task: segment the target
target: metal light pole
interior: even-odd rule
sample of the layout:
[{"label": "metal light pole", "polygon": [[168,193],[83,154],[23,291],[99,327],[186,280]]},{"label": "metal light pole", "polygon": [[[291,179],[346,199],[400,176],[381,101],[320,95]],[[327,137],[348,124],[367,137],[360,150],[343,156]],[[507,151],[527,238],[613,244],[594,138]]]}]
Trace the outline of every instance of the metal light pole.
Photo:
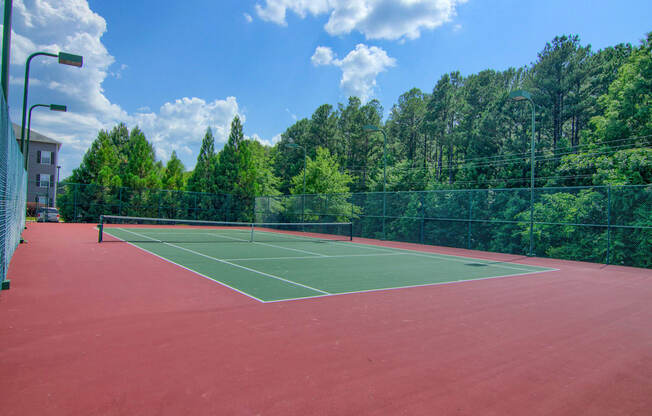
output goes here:
[{"label": "metal light pole", "polygon": [[57,165],[57,179],[55,184],[54,197],[54,204],[52,204],[56,206],[56,199],[58,191],[58,188],[60,180],[60,170],[61,166],[59,165]]},{"label": "metal light pole", "polygon": [[307,158],[306,149],[304,146],[294,143],[287,143],[286,146],[295,148],[299,148],[303,149],[304,154],[304,158],[303,181],[302,204],[302,208],[301,221],[303,224],[304,220],[305,204],[306,186],[306,160]]},{"label": "metal light pole", "polygon": [[1,83],[5,100],[8,103],[9,74],[10,56],[11,34],[11,30],[12,0],[4,0],[4,14],[3,37],[3,43],[1,73]]},{"label": "metal light pole", "polygon": [[48,107],[52,111],[66,112],[68,108],[64,105],[52,104],[48,105],[44,104],[35,104],[30,107],[28,114],[28,121],[27,136],[25,148],[25,169],[27,170],[28,166],[29,150],[30,137],[31,127],[31,118],[32,110],[37,107]]},{"label": "metal light pole", "polygon": [[532,124],[531,128],[532,132],[531,143],[531,170],[530,193],[530,242],[529,257],[534,255],[533,249],[534,243],[533,231],[534,205],[535,167],[535,106],[530,93],[524,90],[517,90],[510,93],[509,97],[516,101],[527,101],[530,103],[532,111]]},{"label": "metal light pole", "polygon": [[386,239],[385,219],[386,213],[386,152],[387,136],[385,130],[379,127],[372,125],[367,125],[362,128],[366,131],[380,131],[383,135],[384,140],[383,145],[383,214],[382,225],[383,239]]},{"label": "metal light pole", "polygon": [[[27,113],[27,99],[28,93],[29,73],[30,63],[33,58],[37,56],[43,56],[58,57],[58,62],[61,64],[79,67],[83,66],[83,57],[78,55],[71,54],[63,52],[56,54],[44,52],[37,52],[30,55],[27,60],[26,63],[23,100],[22,109],[21,138],[21,150],[25,154],[24,142],[25,136],[25,124]],[[25,156],[25,165],[27,160]]]}]

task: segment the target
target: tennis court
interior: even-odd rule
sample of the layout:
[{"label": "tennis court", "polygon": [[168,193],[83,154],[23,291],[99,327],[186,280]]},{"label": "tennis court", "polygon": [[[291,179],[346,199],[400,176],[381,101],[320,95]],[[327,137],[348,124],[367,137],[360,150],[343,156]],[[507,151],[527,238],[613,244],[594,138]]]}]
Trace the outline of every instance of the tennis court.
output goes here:
[{"label": "tennis court", "polygon": [[555,269],[505,262],[484,260],[357,243],[348,236],[349,223],[321,224],[262,224],[254,228],[252,224],[230,223],[200,224],[196,227],[180,221],[174,224],[158,224],[151,218],[146,225],[126,218],[127,224],[104,224],[101,239],[105,242],[125,242],[235,290],[262,302],[270,302],[438,284],[541,273]]},{"label": "tennis court", "polygon": [[[30,224],[9,271],[14,286],[0,298],[4,325],[0,327],[0,389],[7,398],[0,406],[2,416],[41,414],[45,408],[56,414],[162,414],[263,414],[267,415],[348,414],[580,415],[646,414],[651,403],[652,277],[650,270],[354,238],[324,232],[260,229],[241,227],[190,226],[181,224],[115,224],[105,227],[104,243],[99,243],[96,224]],[[266,273],[333,294],[421,283],[429,286],[335,296],[329,296],[258,273]],[[322,296],[299,301],[261,303],[249,296],[267,300]],[[170,261],[192,268],[212,279],[202,278]],[[249,294],[244,295],[215,282],[219,280]],[[466,279],[479,279],[465,283],[432,285]],[[489,278],[530,273],[514,278]]]}]

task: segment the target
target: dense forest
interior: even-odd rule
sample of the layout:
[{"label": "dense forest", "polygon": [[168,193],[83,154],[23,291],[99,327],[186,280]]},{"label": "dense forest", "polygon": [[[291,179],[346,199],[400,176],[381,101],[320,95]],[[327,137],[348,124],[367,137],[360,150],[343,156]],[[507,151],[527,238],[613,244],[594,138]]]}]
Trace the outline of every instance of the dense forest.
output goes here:
[{"label": "dense forest", "polygon": [[[651,158],[652,112],[650,101],[652,86],[651,35],[639,45],[622,44],[596,51],[581,44],[578,36],[558,36],[545,46],[532,65],[502,71],[488,70],[465,76],[457,72],[444,74],[429,93],[415,87],[401,95],[383,123],[383,109],[377,100],[364,103],[352,96],[346,104],[323,104],[307,119],[302,119],[288,127],[274,147],[266,147],[243,135],[241,122],[237,117],[233,120],[228,141],[221,151],[216,152],[211,128],[207,128],[194,171],[187,172],[175,153],[165,165],[155,159],[154,149],[137,127],[130,131],[122,123],[110,131],[100,131],[82,163],[66,181],[136,188],[144,187],[251,196],[302,192],[303,147],[307,153],[308,163],[307,193],[382,191],[383,137],[380,133],[365,131],[365,124],[383,128],[387,135],[387,190],[414,190],[447,188],[529,187],[530,107],[526,103],[509,100],[510,90],[524,89],[530,92],[536,107],[536,156],[537,186],[616,184],[640,184],[652,182]],[[328,165],[328,172],[310,172]]]},{"label": "dense forest", "polygon": [[[520,89],[530,92],[535,109],[535,147],[536,187],[550,189],[575,186],[643,185],[652,183],[652,33],[637,45],[621,44],[595,51],[576,36],[558,36],[544,46],[531,65],[499,71],[488,69],[468,76],[457,72],[445,73],[428,93],[414,87],[400,96],[383,121],[384,110],[376,99],[365,103],[353,96],[344,104],[319,106],[309,119],[302,119],[287,128],[272,148],[244,136],[240,118],[233,118],[227,143],[218,152],[210,126],[206,129],[195,168],[188,172],[174,152],[166,164],[155,159],[155,150],[138,127],[129,130],[123,123],[106,132],[101,130],[79,166],[65,182],[91,186],[81,195],[78,188],[64,187],[58,201],[66,220],[80,220],[81,213],[64,208],[86,200],[88,219],[93,221],[101,213],[236,220],[253,220],[255,197],[305,193],[342,195],[383,190],[383,168],[386,161],[386,190],[393,191],[528,188],[530,183],[531,106],[526,102],[509,99],[509,92]],[[560,193],[545,196],[546,203],[535,206],[534,213],[563,208],[563,212],[548,212],[545,218],[566,217],[571,223],[584,215],[588,223],[599,221],[589,208],[607,199],[607,193],[588,192],[576,194]],[[364,201],[352,203],[346,198],[334,204],[331,197],[329,218],[306,214],[302,204],[300,218],[313,221],[355,218],[366,210]],[[569,258],[604,258],[603,250],[597,254],[563,254],[570,247],[568,242],[548,242],[545,254]],[[527,197],[506,202],[499,210],[510,211],[509,219],[528,221]],[[411,199],[394,209],[403,215],[413,209],[423,213],[436,203]],[[649,212],[639,212],[636,218],[643,218],[641,235],[649,248]],[[523,239],[523,227],[504,231],[520,247]],[[408,239],[397,229],[389,235],[383,219],[383,238]],[[600,210],[598,217],[606,217],[612,205]],[[487,243],[476,248],[502,250]],[[470,221],[467,246],[472,246]],[[299,220],[286,214],[281,220]],[[586,251],[592,249],[580,247],[569,250]],[[451,205],[448,213],[461,210]],[[586,234],[585,241],[599,237]],[[448,245],[466,245],[465,240]],[[215,206],[228,207],[215,212]],[[377,230],[367,235],[379,236]],[[341,209],[333,214],[333,206]]]}]

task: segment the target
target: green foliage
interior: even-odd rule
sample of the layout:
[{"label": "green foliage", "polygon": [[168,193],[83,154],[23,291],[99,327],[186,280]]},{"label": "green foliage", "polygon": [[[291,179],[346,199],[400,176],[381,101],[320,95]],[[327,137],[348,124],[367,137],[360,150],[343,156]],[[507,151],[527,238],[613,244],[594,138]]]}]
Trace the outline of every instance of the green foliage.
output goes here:
[{"label": "green foliage", "polygon": [[214,148],[214,139],[211,128],[208,127],[204,136],[195,167],[188,179],[187,186],[187,190],[194,192],[213,192],[215,187],[213,173],[216,163],[216,156]]},{"label": "green foliage", "polygon": [[186,178],[185,173],[185,167],[177,155],[174,150],[165,168],[165,171],[162,179],[163,189],[172,190],[183,190],[185,187]]},{"label": "green foliage", "polygon": [[124,176],[123,184],[128,187],[135,189],[152,188],[156,189],[161,187],[161,166],[155,162],[155,155],[153,147],[146,139],[143,133],[136,127],[131,132],[126,147],[128,149],[126,166]]},{"label": "green foliage", "polygon": [[[318,221],[324,222],[337,221],[347,221],[356,215],[357,209],[347,201],[349,193],[349,185],[352,181],[351,177],[340,170],[335,156],[330,154],[328,149],[317,147],[315,159],[307,158],[306,164],[305,187],[305,194],[311,194],[311,203],[305,206],[303,222]],[[292,179],[291,194],[303,194],[304,186],[303,170]]]},{"label": "green foliage", "polygon": [[264,194],[272,195],[277,193],[276,188],[278,181],[269,167],[270,153],[255,140],[245,140],[240,119],[237,115],[232,121],[229,139],[220,153],[213,174],[216,186],[215,188],[218,193],[231,195],[231,210],[229,214],[229,219],[248,221],[253,220],[254,198]]},{"label": "green foliage", "polygon": [[[306,179],[305,194],[314,194],[348,193],[349,189],[348,185],[353,181],[347,173],[341,171],[335,157],[326,148],[318,147],[316,150],[316,156],[314,160],[308,157],[306,163]],[[303,170],[292,179],[293,186],[290,190],[292,194],[298,194],[303,193]]]},{"label": "green foliage", "polygon": [[[610,86],[607,94],[602,96],[599,101],[604,110],[604,114],[596,117],[592,120],[594,135],[599,141],[610,141],[632,137],[642,137],[652,135],[652,32],[637,50],[632,53],[626,63],[619,68],[618,76]],[[644,143],[650,144],[649,138]]]},{"label": "green foliage", "polygon": [[[607,246],[607,227],[596,227],[587,225],[606,225],[608,200],[604,192],[591,189],[581,190],[576,193],[567,192],[557,189],[553,189],[548,193],[542,194],[534,207],[534,217],[536,222],[547,223],[542,225],[538,225],[534,228],[535,248],[538,255],[559,258],[595,261],[605,261]],[[522,221],[520,234],[524,245],[529,239],[529,222],[530,214],[529,209],[516,216]]]},{"label": "green foliage", "polygon": [[[64,191],[58,200],[81,207],[82,216],[63,210],[65,218],[94,218],[102,206],[119,213],[182,215],[197,218],[251,220],[256,196],[293,193],[291,198],[268,200],[268,207],[280,220],[297,221],[302,211],[306,221],[334,221],[360,217],[356,224],[357,232],[381,238],[383,204],[388,211],[384,224],[387,238],[524,254],[529,244],[529,201],[531,132],[531,106],[508,99],[510,91],[522,88],[532,93],[535,106],[535,173],[539,195],[535,209],[537,221],[564,224],[537,226],[536,247],[540,255],[605,261],[607,240],[611,241],[611,258],[618,263],[639,265],[651,238],[647,223],[639,218],[642,205],[615,204],[613,208],[638,219],[632,232],[614,230],[606,236],[604,228],[584,224],[605,217],[602,191],[577,192],[565,187],[573,185],[603,185],[650,184],[652,177],[652,53],[650,33],[637,48],[624,43],[593,52],[577,35],[556,36],[538,52],[536,61],[529,65],[500,71],[488,69],[466,76],[457,71],[442,75],[428,94],[415,87],[400,95],[383,123],[383,110],[377,99],[366,103],[352,96],[344,105],[321,104],[311,116],[297,121],[283,132],[277,144],[270,148],[244,136],[241,119],[234,117],[226,146],[217,154],[212,130],[207,128],[194,170],[186,173],[175,152],[165,166],[154,158],[154,149],[137,127],[130,132],[123,123],[100,133],[69,180],[90,185],[72,192]],[[385,161],[387,191],[432,190],[426,193],[402,192],[397,194],[361,193],[383,190]],[[387,133],[387,152],[383,152],[383,134],[363,129],[370,124]],[[647,206],[649,201],[634,193],[626,201]],[[304,148],[307,156],[306,197],[303,190]],[[491,219],[489,223],[468,221],[468,217]],[[475,189],[470,193],[450,189]]]}]

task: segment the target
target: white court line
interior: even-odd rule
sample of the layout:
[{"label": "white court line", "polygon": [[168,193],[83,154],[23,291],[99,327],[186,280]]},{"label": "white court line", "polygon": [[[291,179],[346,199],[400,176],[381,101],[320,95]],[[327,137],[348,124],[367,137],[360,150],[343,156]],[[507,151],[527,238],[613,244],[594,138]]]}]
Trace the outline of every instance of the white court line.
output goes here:
[{"label": "white court line", "polygon": [[[325,294],[318,295],[294,298],[290,298],[266,301],[260,299],[217,280],[204,275],[196,271],[165,258],[143,248],[128,242],[127,243],[133,246],[180,267],[193,272],[202,277],[207,278],[246,296],[264,303],[274,303],[309,299],[362,293],[403,289],[410,288],[454,284],[483,280],[496,279],[543,273],[560,270],[552,268],[545,268],[545,270],[528,270],[523,273],[519,273],[497,276],[441,282],[402,286],[397,286],[382,288],[363,290],[349,292],[329,293],[317,289],[306,287]],[[413,250],[388,247],[375,246],[352,242],[358,247],[383,252],[376,255],[367,255],[371,256],[396,255],[407,254],[416,254]],[[423,254],[423,256],[435,259],[450,260],[464,262],[464,260],[458,259],[453,256],[432,253],[434,256]],[[229,264],[235,267],[243,268],[258,273],[263,273],[258,271],[207,256],[200,253],[194,253],[196,254]],[[465,257],[461,257],[462,259],[488,261],[490,260]],[[154,241],[161,241],[150,237],[143,236]],[[342,242],[335,242],[346,245],[352,243]],[[295,282],[287,281],[290,283],[305,286]],[[307,259],[313,259],[319,257],[304,257]],[[176,247],[184,250],[191,251],[182,247]],[[356,256],[367,256],[365,255],[350,255],[351,257]],[[422,253],[416,252],[417,256]],[[124,229],[119,230],[130,232]],[[285,259],[293,257],[285,257]]]},{"label": "white court line", "polygon": [[[390,247],[385,247],[381,248],[374,246],[353,242],[333,242],[337,244],[355,244],[357,247],[388,252],[400,251],[409,254],[428,258],[444,260],[464,263],[468,263],[468,260],[476,261],[491,267],[496,267],[531,272],[531,269],[503,265],[503,261],[499,264],[493,263],[489,263],[493,261],[491,260],[474,258],[470,257],[455,256],[436,253],[419,252],[415,250],[405,249]],[[547,269],[543,271],[555,271],[559,269],[545,268],[543,269]],[[543,268],[542,266],[529,266],[536,268]],[[517,263],[504,262],[513,265]]]},{"label": "white court line", "polygon": [[196,274],[204,278],[212,281],[246,296],[262,303],[265,303],[265,301],[218,280],[210,277],[188,267],[175,262],[137,245],[116,236],[105,230],[104,233],[105,233],[136,248],[146,252],[165,261]]},{"label": "white court line", "polygon": [[[253,243],[276,248],[294,251],[321,257],[328,257],[320,253],[311,252],[306,250],[296,249],[285,247],[277,246],[272,244],[253,241],[251,242]],[[220,234],[208,233],[203,233],[203,234],[220,236],[225,238],[244,242],[248,242],[250,240],[245,240],[238,238],[224,235]]]},{"label": "white court line", "polygon": [[194,254],[207,258],[211,259],[215,261],[258,274],[268,277],[294,285],[302,287],[324,294],[328,294],[330,293],[316,288],[296,282],[289,280],[270,274],[253,269],[211,256],[173,244],[166,242],[158,240],[154,238],[131,231],[124,229],[119,229],[151,240],[156,241],[181,250],[187,251]]},{"label": "white court line", "polygon": [[344,255],[325,255],[320,257],[312,256],[303,256],[293,257],[289,256],[285,257],[277,257],[255,258],[237,258],[223,259],[229,261],[247,261],[268,260],[305,259],[312,259],[335,258],[364,257],[382,257],[387,256],[410,255],[407,253],[380,253],[376,254],[366,254]]},{"label": "white court line", "polygon": [[441,282],[431,283],[412,285],[391,287],[345,292],[332,293],[327,295],[318,295],[306,297],[291,298],[267,301],[263,301],[263,303],[274,303],[310,299],[330,297],[344,295],[384,291],[433,286],[454,284],[478,281],[484,280],[497,279],[527,275],[544,273],[559,270],[557,269],[536,271],[489,277],[473,279],[469,279]]}]

